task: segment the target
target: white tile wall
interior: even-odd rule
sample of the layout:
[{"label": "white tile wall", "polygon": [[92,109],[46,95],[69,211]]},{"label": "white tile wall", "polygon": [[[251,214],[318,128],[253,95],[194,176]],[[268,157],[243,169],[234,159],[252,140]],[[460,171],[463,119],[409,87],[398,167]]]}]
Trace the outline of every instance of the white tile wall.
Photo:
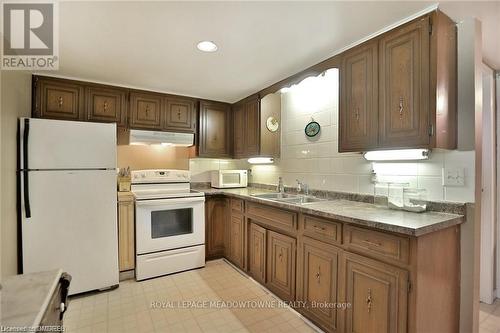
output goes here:
[{"label": "white tile wall", "polygon": [[[251,182],[277,184],[278,177],[282,176],[286,186],[294,186],[297,178],[307,183],[311,188],[338,191],[373,194],[372,171],[376,171],[379,181],[392,181],[409,182],[411,186],[426,189],[428,199],[465,202],[474,201],[474,151],[453,151],[437,150],[433,151],[429,160],[412,163],[369,163],[359,154],[338,154],[338,71],[334,69],[329,71],[323,76],[307,79],[282,94],[282,137],[281,158],[273,165],[264,165],[252,166]],[[442,170],[446,165],[465,168],[465,187],[442,187]],[[312,140],[307,138],[303,131],[305,126],[312,118],[321,124],[320,136]]]}]

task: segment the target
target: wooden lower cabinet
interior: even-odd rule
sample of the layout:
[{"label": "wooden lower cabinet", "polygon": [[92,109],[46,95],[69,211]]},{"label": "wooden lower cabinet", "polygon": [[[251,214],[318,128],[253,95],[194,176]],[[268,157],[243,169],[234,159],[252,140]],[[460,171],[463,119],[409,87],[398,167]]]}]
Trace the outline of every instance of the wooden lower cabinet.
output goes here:
[{"label": "wooden lower cabinet", "polygon": [[228,231],[228,235],[229,249],[228,258],[238,267],[243,269],[245,265],[244,264],[245,253],[244,249],[245,245],[245,222],[244,215],[232,212],[229,223]]},{"label": "wooden lower cabinet", "polygon": [[296,240],[293,238],[273,231],[267,230],[267,287],[278,296],[284,300],[295,300],[295,287],[296,253]]},{"label": "wooden lower cabinet", "polygon": [[208,198],[205,203],[206,225],[205,229],[206,235],[205,243],[206,247],[206,259],[212,259],[221,258],[224,254],[224,232],[227,216],[227,199],[222,197]]},{"label": "wooden lower cabinet", "polygon": [[345,293],[345,301],[352,306],[345,311],[345,331],[349,333],[354,332],[380,332],[397,333],[406,332],[407,326],[408,271],[354,254],[345,252],[343,265],[345,282],[343,286]]},{"label": "wooden lower cabinet", "polygon": [[248,270],[251,276],[256,280],[265,285],[266,279],[266,235],[266,228],[261,227],[254,223],[250,223],[248,241]]},{"label": "wooden lower cabinet", "polygon": [[323,329],[329,332],[339,332],[338,312],[334,306],[338,301],[339,284],[338,282],[340,258],[343,252],[341,249],[326,243],[306,237],[302,237],[299,242],[298,251],[297,284],[297,300],[305,302],[305,306],[298,309]]},{"label": "wooden lower cabinet", "polygon": [[130,192],[118,192],[118,236],[119,271],[123,271],[135,269],[135,233],[134,227],[135,223],[134,210],[134,195]]}]

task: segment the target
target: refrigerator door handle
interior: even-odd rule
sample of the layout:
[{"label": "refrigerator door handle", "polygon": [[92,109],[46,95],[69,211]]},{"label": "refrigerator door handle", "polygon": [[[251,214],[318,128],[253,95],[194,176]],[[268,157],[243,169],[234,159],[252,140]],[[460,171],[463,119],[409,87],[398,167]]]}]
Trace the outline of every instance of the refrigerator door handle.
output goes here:
[{"label": "refrigerator door handle", "polygon": [[29,169],[28,160],[28,146],[29,132],[30,128],[29,119],[24,119],[23,145],[23,182],[24,202],[26,219],[31,217],[31,211],[29,195],[29,176],[28,167]]}]

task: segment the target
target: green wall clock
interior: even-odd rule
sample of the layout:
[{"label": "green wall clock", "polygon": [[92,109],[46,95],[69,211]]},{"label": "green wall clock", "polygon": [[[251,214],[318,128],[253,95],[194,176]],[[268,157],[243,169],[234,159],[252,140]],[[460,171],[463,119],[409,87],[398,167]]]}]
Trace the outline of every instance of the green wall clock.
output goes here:
[{"label": "green wall clock", "polygon": [[307,124],[305,128],[305,135],[311,138],[316,136],[320,133],[321,127],[319,123],[313,120]]}]

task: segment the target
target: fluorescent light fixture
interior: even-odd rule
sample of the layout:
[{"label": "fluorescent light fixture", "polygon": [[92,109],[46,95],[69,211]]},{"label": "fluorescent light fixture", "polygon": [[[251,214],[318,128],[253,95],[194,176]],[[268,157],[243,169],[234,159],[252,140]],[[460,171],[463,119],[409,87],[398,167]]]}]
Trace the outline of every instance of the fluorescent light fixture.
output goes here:
[{"label": "fluorescent light fixture", "polygon": [[429,158],[429,149],[405,149],[403,150],[394,150],[376,151],[372,151],[364,153],[364,158],[369,161],[394,161],[417,160],[423,160]]},{"label": "fluorescent light fixture", "polygon": [[269,157],[252,157],[254,158],[249,158],[248,161],[251,164],[270,164],[274,163],[274,159]]},{"label": "fluorescent light fixture", "polygon": [[214,52],[218,50],[218,47],[214,42],[210,41],[200,41],[197,45],[197,47],[200,51],[205,52]]},{"label": "fluorescent light fixture", "polygon": [[194,133],[188,133],[167,132],[157,131],[134,130],[130,130],[130,137],[129,141],[131,145],[149,145],[168,146],[172,146],[189,147],[193,145],[194,141]]}]

